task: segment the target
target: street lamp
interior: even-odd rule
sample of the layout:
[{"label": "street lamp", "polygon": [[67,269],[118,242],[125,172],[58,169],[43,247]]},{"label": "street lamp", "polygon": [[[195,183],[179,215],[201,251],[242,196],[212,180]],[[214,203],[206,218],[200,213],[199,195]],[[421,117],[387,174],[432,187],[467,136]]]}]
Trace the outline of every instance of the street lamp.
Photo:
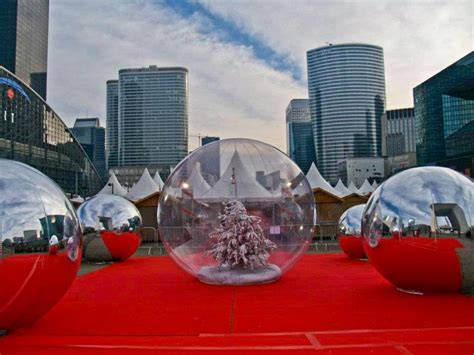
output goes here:
[{"label": "street lamp", "polygon": [[106,185],[111,186],[112,194],[114,194],[114,187],[113,183],[109,183]]}]

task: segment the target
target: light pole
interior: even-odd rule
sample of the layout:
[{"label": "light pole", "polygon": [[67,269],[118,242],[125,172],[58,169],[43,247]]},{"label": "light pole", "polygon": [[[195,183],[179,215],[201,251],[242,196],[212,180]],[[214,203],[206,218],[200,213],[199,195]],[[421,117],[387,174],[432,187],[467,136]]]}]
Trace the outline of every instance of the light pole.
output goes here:
[{"label": "light pole", "polygon": [[114,187],[113,183],[109,183],[106,185],[111,186],[112,194],[114,194]]}]

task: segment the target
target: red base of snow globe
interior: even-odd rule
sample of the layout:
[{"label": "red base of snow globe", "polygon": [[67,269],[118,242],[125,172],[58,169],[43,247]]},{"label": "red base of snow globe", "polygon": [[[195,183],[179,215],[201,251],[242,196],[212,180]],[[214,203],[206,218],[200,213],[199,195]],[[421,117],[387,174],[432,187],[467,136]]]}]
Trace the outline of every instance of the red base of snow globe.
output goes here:
[{"label": "red base of snow globe", "polygon": [[119,261],[124,261],[134,254],[138,248],[140,244],[141,239],[139,234],[135,232],[128,232],[116,233],[112,231],[100,231],[101,237],[105,245],[112,256],[113,259]]},{"label": "red base of snow globe", "polygon": [[381,238],[375,248],[371,247],[365,239],[363,243],[366,253],[370,262],[382,276],[401,290],[412,293],[441,292],[460,292],[462,285],[462,276],[459,258],[456,249],[465,247],[458,240],[450,238],[411,237],[399,237],[395,235],[391,238]]},{"label": "red base of snow globe", "polygon": [[0,260],[0,279],[2,283],[0,290],[0,329],[13,330],[31,324],[41,317],[62,298],[74,280],[80,264],[81,254],[77,255],[76,261],[72,261],[66,253],[59,253],[55,255],[38,253],[32,254],[16,255]]},{"label": "red base of snow globe", "polygon": [[366,258],[366,254],[363,245],[361,237],[347,235],[338,237],[339,244],[342,250],[349,258],[354,259],[362,259]]}]

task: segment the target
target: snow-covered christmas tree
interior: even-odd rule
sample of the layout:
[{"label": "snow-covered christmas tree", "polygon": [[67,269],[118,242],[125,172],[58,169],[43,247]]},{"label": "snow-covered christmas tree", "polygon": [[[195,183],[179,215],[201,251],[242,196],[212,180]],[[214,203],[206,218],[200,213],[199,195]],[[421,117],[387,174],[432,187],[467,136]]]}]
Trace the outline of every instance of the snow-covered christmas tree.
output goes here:
[{"label": "snow-covered christmas tree", "polygon": [[261,217],[249,215],[244,205],[235,199],[224,203],[224,213],[219,216],[220,224],[218,228],[210,234],[212,246],[208,253],[215,258],[219,265],[224,267],[239,268],[248,268],[252,269],[268,265],[269,253],[277,248],[276,244],[265,237],[261,224]]}]

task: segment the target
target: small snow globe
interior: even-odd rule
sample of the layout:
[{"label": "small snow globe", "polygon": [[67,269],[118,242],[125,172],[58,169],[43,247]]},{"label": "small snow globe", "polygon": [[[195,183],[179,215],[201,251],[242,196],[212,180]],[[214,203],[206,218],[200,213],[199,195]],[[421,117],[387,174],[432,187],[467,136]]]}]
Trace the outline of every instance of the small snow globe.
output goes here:
[{"label": "small snow globe", "polygon": [[339,220],[338,231],[338,235],[337,235],[339,244],[343,252],[351,259],[364,259],[366,256],[361,237],[361,222],[363,213],[365,208],[365,204],[358,204],[346,210],[341,216]]},{"label": "small snow globe", "polygon": [[205,283],[235,285],[269,283],[277,280],[298,261],[307,249],[311,241],[315,219],[315,203],[311,188],[303,173],[291,159],[275,147],[255,140],[245,139],[225,139],[208,144],[194,151],[178,165],[167,180],[161,194],[157,213],[160,236],[167,251],[182,268]]},{"label": "small snow globe", "polygon": [[419,167],[403,171],[388,179],[376,190],[367,203],[362,222],[363,244],[370,262],[380,274],[402,291],[413,293],[440,292],[463,292],[470,293],[474,292],[474,184],[469,178],[451,169],[440,167]]}]

